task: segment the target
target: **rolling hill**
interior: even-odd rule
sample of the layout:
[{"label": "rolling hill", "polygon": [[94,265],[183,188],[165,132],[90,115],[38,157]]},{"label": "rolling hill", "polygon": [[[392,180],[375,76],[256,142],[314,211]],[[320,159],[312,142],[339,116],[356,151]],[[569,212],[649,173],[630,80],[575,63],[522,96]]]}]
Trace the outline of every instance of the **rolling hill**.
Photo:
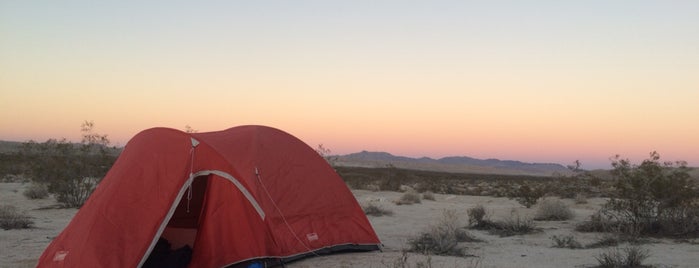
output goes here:
[{"label": "rolling hill", "polygon": [[567,174],[571,172],[563,165],[552,163],[527,163],[519,161],[491,159],[479,159],[463,156],[454,156],[435,159],[426,157],[418,158],[413,158],[401,156],[396,156],[386,152],[373,152],[363,151],[361,152],[337,156],[336,165],[340,166],[361,167],[393,167],[407,169],[436,171],[460,173],[470,173],[491,174],[516,175],[553,176],[559,174]]}]

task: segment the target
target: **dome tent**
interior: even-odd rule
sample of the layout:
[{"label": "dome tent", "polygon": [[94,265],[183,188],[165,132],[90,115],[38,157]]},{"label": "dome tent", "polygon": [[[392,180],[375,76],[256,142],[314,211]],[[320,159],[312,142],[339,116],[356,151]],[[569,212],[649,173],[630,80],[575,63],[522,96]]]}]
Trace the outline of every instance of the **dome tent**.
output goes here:
[{"label": "dome tent", "polygon": [[38,267],[142,267],[161,236],[177,247],[188,244],[192,249],[190,267],[223,267],[254,262],[280,263],[312,255],[351,250],[378,250],[381,242],[352,194],[336,172],[311,148],[300,140],[280,130],[263,126],[239,126],[222,131],[202,133],[186,133],[175,129],[157,128],[145,130],[131,139],[120,156],[94,192],[68,225],[48,246],[39,260]]}]

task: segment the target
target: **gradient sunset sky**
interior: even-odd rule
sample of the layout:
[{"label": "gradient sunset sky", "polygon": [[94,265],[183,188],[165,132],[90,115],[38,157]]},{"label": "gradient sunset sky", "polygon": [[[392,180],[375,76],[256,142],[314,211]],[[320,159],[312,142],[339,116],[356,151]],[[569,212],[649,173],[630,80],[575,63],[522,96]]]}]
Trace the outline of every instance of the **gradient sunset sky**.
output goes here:
[{"label": "gradient sunset sky", "polygon": [[82,121],[94,120],[96,132],[108,134],[114,145],[124,146],[139,130],[160,126],[183,129],[188,125],[202,133],[247,124],[263,124],[283,129],[314,147],[321,143],[339,155],[366,150],[416,157],[465,156],[567,164],[579,159],[585,168],[609,168],[609,157],[618,154],[637,162],[656,149],[664,161],[685,160],[696,167],[699,163],[699,1],[205,1],[21,1],[0,1],[0,140],[24,141],[63,137],[78,141]]}]

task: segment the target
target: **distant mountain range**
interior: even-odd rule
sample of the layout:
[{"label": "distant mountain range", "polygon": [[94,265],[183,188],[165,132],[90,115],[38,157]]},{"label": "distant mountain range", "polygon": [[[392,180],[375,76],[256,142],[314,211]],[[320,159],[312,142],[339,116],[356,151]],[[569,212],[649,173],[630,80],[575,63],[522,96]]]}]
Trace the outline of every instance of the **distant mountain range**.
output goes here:
[{"label": "distant mountain range", "polygon": [[[334,163],[340,166],[363,167],[377,168],[393,166],[397,168],[462,173],[517,175],[552,176],[560,174],[565,175],[571,174],[571,171],[563,165],[552,163],[529,163],[511,160],[485,159],[479,159],[463,156],[454,156],[437,159],[433,159],[428,157],[417,158],[413,158],[401,156],[396,156],[386,152],[375,152],[364,151],[345,155],[336,155],[337,159]],[[7,141],[0,140],[0,154],[4,154],[16,152],[21,149],[23,142]],[[609,170],[594,170],[594,174],[601,177],[609,177]],[[699,168],[695,167],[690,169],[690,176],[699,180]],[[114,153],[118,154],[122,148],[115,148]]]},{"label": "distant mountain range", "polygon": [[563,165],[552,163],[528,163],[510,160],[486,159],[479,159],[463,156],[454,156],[435,159],[426,157],[418,158],[413,158],[401,156],[395,156],[386,152],[376,152],[362,151],[362,152],[343,155],[338,155],[335,163],[339,166],[368,167],[376,168],[392,166],[398,168],[463,173],[495,174],[512,175],[524,175],[551,176],[559,174],[569,174],[571,171]]}]

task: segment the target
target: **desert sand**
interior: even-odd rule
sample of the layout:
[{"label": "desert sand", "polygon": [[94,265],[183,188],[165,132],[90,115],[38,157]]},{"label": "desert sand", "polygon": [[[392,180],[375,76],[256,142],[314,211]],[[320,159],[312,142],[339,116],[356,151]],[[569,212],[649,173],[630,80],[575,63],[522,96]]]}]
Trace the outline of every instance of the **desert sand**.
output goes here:
[{"label": "desert sand", "polygon": [[[455,210],[463,225],[467,224],[467,209],[481,204],[491,213],[490,218],[496,220],[508,218],[514,213],[524,217],[532,217],[537,207],[525,208],[515,201],[505,198],[435,194],[436,201],[424,200],[420,204],[406,205],[396,205],[393,201],[398,200],[403,193],[393,192],[376,192],[361,190],[352,190],[360,204],[372,202],[395,213],[390,216],[368,216],[384,246],[383,251],[327,255],[304,259],[286,265],[292,268],[315,267],[390,267],[401,258],[401,251],[407,247],[407,240],[437,223],[445,210]],[[586,204],[576,204],[571,200],[563,200],[575,211],[575,217],[568,221],[535,221],[541,231],[531,234],[506,237],[501,237],[477,230],[468,230],[471,234],[484,242],[463,243],[468,254],[475,257],[459,257],[429,256],[413,253],[407,255],[407,264],[411,267],[416,267],[418,263],[429,264],[433,267],[591,267],[597,264],[595,257],[607,249],[575,249],[553,248],[553,241],[549,238],[554,235],[572,235],[583,244],[595,242],[605,235],[598,233],[580,233],[573,230],[578,222],[585,220],[604,203],[605,199],[593,198]],[[56,208],[56,202],[51,198],[40,200],[29,200],[21,194],[29,184],[15,183],[0,183],[0,204],[13,205],[26,212],[33,218],[35,228],[16,230],[0,230],[0,267],[34,267],[38,258],[49,243],[68,223],[77,210]],[[651,243],[643,244],[651,255],[644,263],[658,267],[699,267],[699,244],[697,240],[677,241],[669,239],[651,239]]]}]

